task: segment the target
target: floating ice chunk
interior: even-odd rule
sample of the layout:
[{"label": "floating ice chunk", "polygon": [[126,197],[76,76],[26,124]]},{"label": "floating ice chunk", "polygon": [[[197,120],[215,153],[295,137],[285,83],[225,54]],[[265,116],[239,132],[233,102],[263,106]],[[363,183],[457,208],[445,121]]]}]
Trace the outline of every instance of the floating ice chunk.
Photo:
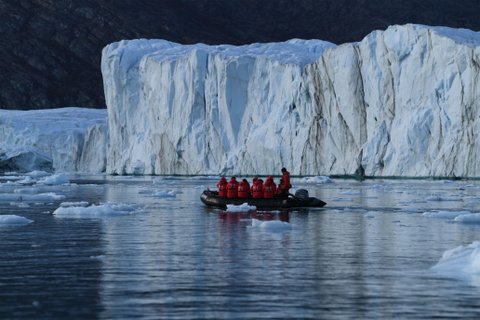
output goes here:
[{"label": "floating ice chunk", "polygon": [[227,207],[227,211],[230,212],[245,212],[254,211],[256,210],[256,206],[251,206],[247,203],[243,203],[242,205],[236,205],[228,204]]},{"label": "floating ice chunk", "polygon": [[55,210],[52,214],[58,217],[86,218],[97,218],[109,216],[127,215],[132,213],[136,208],[135,206],[126,204],[122,204],[108,203],[100,205],[91,205],[87,207],[83,206],[83,202],[80,206],[61,206]]},{"label": "floating ice chunk", "polygon": [[23,195],[24,199],[26,199],[26,201],[54,201],[66,199],[64,195],[57,194],[53,192],[49,192],[47,193],[42,193],[34,195]]},{"label": "floating ice chunk", "polygon": [[63,195],[61,195],[51,192],[47,193],[33,194],[28,194],[6,193],[0,194],[0,201],[26,201],[30,202],[35,201],[46,202],[51,201],[62,200],[66,197]]},{"label": "floating ice chunk", "polygon": [[424,212],[422,215],[429,218],[444,219],[453,219],[460,215],[466,214],[470,214],[472,212],[466,211],[434,211],[432,212]]},{"label": "floating ice chunk", "polygon": [[175,190],[163,190],[161,191],[157,192],[153,195],[163,198],[175,198],[177,193],[177,191]]},{"label": "floating ice chunk", "polygon": [[52,185],[58,185],[67,184],[69,183],[69,179],[67,175],[61,174],[56,174],[46,177],[38,182],[39,184]]},{"label": "floating ice chunk", "polygon": [[330,178],[327,176],[313,176],[311,177],[305,177],[298,180],[296,181],[299,183],[307,183],[318,184],[333,183],[334,181]]},{"label": "floating ice chunk", "polygon": [[466,214],[462,214],[454,218],[454,221],[469,224],[480,224],[480,213],[464,213]]},{"label": "floating ice chunk", "polygon": [[267,221],[263,221],[256,219],[252,219],[252,227],[254,228],[258,228],[267,231],[274,232],[278,232],[289,231],[293,229],[293,227],[290,223],[278,220]]},{"label": "floating ice chunk", "polygon": [[476,285],[480,285],[480,241],[476,241],[466,246],[461,246],[445,251],[438,263],[430,269],[433,270],[444,276],[454,278],[466,280],[473,282]]},{"label": "floating ice chunk", "polygon": [[74,206],[82,207],[86,207],[90,204],[88,202],[84,201],[80,201],[78,202],[63,202],[59,205],[62,207],[76,207]]},{"label": "floating ice chunk", "polygon": [[27,218],[15,215],[0,215],[0,226],[17,225],[25,225],[33,222],[33,220],[27,219]]}]

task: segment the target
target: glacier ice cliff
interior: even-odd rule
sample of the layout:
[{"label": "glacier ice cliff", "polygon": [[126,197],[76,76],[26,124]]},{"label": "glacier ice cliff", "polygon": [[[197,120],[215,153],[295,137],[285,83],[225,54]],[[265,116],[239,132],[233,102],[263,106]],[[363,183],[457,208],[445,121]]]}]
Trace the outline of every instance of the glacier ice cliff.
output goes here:
[{"label": "glacier ice cliff", "polygon": [[36,170],[64,172],[74,172],[97,173],[106,172],[106,154],[108,138],[107,120],[107,114],[106,110],[79,108],[62,108],[60,109],[22,111],[0,110],[0,172],[16,171],[25,172]]},{"label": "glacier ice cliff", "polygon": [[108,114],[110,140],[106,163],[108,173],[129,174],[268,174],[287,166],[292,174],[304,175],[364,173],[369,176],[451,176],[480,177],[479,113],[480,81],[480,33],[467,30],[409,24],[372,32],[360,42],[337,45],[317,40],[292,40],[287,42],[233,46],[182,45],[162,40],[133,40],[113,43],[103,49],[101,63]]}]

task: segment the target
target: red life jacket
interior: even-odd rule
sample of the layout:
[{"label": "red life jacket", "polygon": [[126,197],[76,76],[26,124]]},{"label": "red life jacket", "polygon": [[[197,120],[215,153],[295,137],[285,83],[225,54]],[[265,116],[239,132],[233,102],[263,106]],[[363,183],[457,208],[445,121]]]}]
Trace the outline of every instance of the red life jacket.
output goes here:
[{"label": "red life jacket", "polygon": [[227,195],[227,182],[225,178],[223,176],[217,184],[218,192],[219,197],[221,197],[225,198]]},{"label": "red life jacket", "polygon": [[252,188],[252,197],[255,198],[263,198],[263,183],[257,180],[253,185]]},{"label": "red life jacket", "polygon": [[216,185],[218,186],[218,193],[219,197],[223,197],[223,198],[227,197],[227,184],[225,183],[220,184]]},{"label": "red life jacket", "polygon": [[266,198],[273,198],[276,190],[276,187],[273,181],[268,179],[267,180],[263,186],[263,197]]},{"label": "red life jacket", "polygon": [[258,180],[258,178],[256,177],[254,177],[252,183],[250,190],[250,195],[253,196],[253,187]]},{"label": "red life jacket", "polygon": [[243,181],[242,180],[239,184],[238,189],[238,198],[248,198],[250,194],[250,187],[248,183],[249,182]]},{"label": "red life jacket", "polygon": [[233,178],[228,182],[227,187],[227,198],[237,198],[238,194],[238,182],[234,179]]}]

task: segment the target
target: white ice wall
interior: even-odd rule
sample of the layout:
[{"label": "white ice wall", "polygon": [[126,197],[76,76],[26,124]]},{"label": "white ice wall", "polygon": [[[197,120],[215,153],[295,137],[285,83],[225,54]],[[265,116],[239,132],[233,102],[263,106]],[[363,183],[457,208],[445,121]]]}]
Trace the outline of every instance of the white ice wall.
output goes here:
[{"label": "white ice wall", "polygon": [[374,32],[359,44],[362,61],[369,62],[362,64],[362,75],[370,76],[363,82],[369,85],[365,91],[367,140],[363,147],[363,157],[362,162],[368,175],[445,176],[465,176],[476,177],[480,176],[480,147],[478,139],[479,127],[480,86],[478,80],[480,69],[480,34],[468,30],[443,28],[428,28],[420,26],[410,25],[402,27],[393,27],[384,32]]},{"label": "white ice wall", "polygon": [[[63,108],[59,109],[23,111],[0,110],[0,153],[13,154],[33,150],[33,154],[39,153],[51,158],[53,169],[58,172],[77,172],[96,173],[105,172],[106,166],[106,151],[108,139],[108,131],[106,121],[107,112],[103,110],[80,108]],[[32,167],[32,170],[43,169]]]},{"label": "white ice wall", "polygon": [[180,45],[160,40],[139,40],[118,42],[107,46],[102,53],[102,70],[109,117],[110,145],[107,157],[107,173],[166,174],[209,174],[221,172],[235,174],[266,174],[275,172],[285,165],[294,174],[310,175],[325,174],[352,174],[362,166],[366,175],[425,176],[480,176],[478,135],[479,129],[478,99],[480,91],[477,81],[480,69],[480,34],[468,30],[407,25],[391,27],[385,31],[375,31],[360,42],[337,46],[317,40],[241,46]]}]

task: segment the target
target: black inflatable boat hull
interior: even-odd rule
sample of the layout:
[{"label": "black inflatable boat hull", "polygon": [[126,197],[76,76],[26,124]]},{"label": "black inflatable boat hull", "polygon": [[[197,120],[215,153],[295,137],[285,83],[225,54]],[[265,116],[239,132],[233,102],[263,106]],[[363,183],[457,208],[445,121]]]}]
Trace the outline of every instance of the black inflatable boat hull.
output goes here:
[{"label": "black inflatable boat hull", "polygon": [[216,191],[204,190],[200,197],[200,198],[203,203],[208,206],[216,207],[221,208],[226,208],[228,204],[236,205],[240,205],[247,203],[252,206],[256,206],[258,208],[290,208],[313,207],[322,207],[326,205],[324,201],[310,196],[307,200],[289,196],[288,198],[257,199],[252,198],[240,199],[236,198],[236,199],[221,198]]}]

